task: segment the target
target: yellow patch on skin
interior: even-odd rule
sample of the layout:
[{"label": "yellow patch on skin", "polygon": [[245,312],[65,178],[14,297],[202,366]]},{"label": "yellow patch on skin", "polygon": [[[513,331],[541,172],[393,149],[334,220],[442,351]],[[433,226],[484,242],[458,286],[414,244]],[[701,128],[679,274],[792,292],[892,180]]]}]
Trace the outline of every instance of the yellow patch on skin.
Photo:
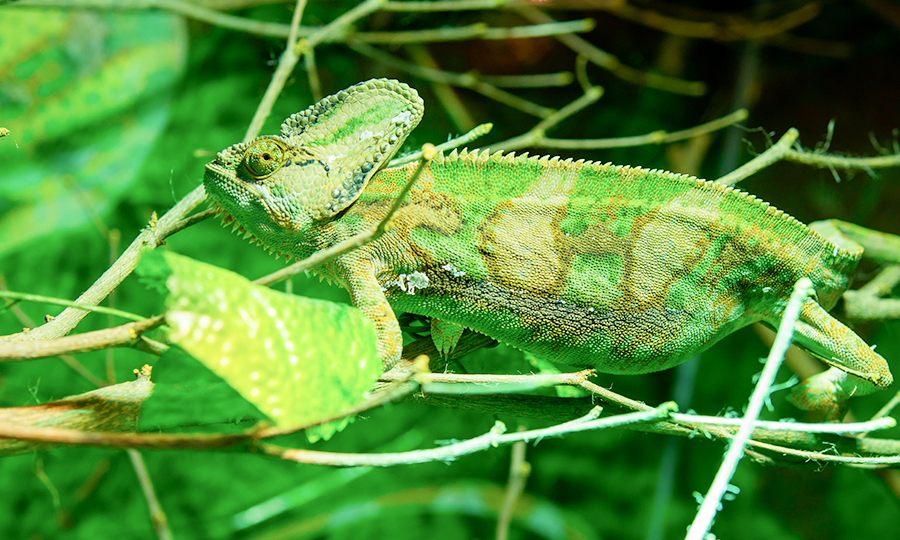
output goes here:
[{"label": "yellow patch on skin", "polygon": [[557,198],[562,199],[562,204],[565,204],[566,196],[560,194],[569,194],[575,188],[577,177],[577,171],[566,167],[547,167],[532,185],[528,187],[524,194],[525,197],[534,197],[540,199],[550,199]]},{"label": "yellow patch on skin", "polygon": [[493,279],[506,288],[529,291],[539,295],[544,295],[558,288],[558,279],[565,270],[554,248],[558,232],[554,219],[565,203],[565,198],[560,196],[554,201],[543,201],[530,197],[509,200],[498,206],[484,227],[480,248]]},{"label": "yellow patch on skin", "polygon": [[707,243],[708,239],[707,233],[693,224],[683,221],[661,220],[653,220],[644,225],[635,239],[632,255],[634,259],[633,272],[630,277],[630,290],[634,298],[640,302],[648,302],[659,301],[661,295],[667,294],[668,288],[674,280],[690,271],[703,252],[699,247]]}]

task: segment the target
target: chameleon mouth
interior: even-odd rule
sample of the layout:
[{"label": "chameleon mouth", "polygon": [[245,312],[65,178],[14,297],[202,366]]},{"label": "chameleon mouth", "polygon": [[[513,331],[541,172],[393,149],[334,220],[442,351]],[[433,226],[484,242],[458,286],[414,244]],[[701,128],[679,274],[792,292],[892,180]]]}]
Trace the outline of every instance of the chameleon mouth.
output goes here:
[{"label": "chameleon mouth", "polygon": [[268,246],[250,232],[245,229],[231,214],[215,201],[210,201],[210,209],[213,210],[215,216],[221,216],[221,225],[226,228],[230,225],[232,232],[241,235],[244,239],[248,239],[251,244],[256,244],[277,258],[284,256],[286,261],[290,261],[292,256],[284,253]]}]

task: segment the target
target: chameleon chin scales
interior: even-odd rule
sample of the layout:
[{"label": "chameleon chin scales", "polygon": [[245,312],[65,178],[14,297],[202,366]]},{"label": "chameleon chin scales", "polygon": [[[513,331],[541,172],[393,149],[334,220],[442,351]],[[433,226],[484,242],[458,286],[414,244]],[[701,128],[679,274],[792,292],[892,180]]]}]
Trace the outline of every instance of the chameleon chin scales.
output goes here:
[{"label": "chameleon chin scales", "polygon": [[[438,155],[428,164],[383,236],[316,269],[316,273],[348,289],[354,305],[375,323],[379,355],[386,370],[399,360],[403,341],[394,309],[432,317],[433,328],[470,328],[546,359],[607,373],[640,374],[671,368],[696,355],[726,335],[758,320],[776,328],[797,279],[810,277],[816,294],[803,305],[794,340],[832,367],[795,388],[792,400],[805,409],[824,409],[831,420],[842,417],[850,397],[889,387],[893,380],[886,361],[851,330],[827,313],[846,288],[863,250],[851,240],[824,237],[783,212],[742,191],[685,175],[578,160],[461,150]],[[424,114],[423,102],[414,89],[395,80],[375,79],[352,86],[284,120],[279,134],[228,147],[206,166],[205,190],[226,217],[271,250],[300,260],[371,227],[383,218],[418,164],[383,169]]]}]

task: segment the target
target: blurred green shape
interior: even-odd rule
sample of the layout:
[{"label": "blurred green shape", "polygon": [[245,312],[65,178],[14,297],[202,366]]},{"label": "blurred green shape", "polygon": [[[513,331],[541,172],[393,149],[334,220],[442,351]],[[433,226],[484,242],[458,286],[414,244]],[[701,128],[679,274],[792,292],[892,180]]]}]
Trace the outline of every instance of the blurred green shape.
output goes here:
[{"label": "blurred green shape", "polygon": [[29,241],[56,232],[75,229],[87,222],[91,213],[104,214],[128,188],[167,121],[170,91],[180,78],[184,68],[187,46],[185,24],[179,16],[158,12],[108,13],[72,10],[36,10],[6,9],[0,18],[0,126],[11,131],[0,143],[0,256]]}]

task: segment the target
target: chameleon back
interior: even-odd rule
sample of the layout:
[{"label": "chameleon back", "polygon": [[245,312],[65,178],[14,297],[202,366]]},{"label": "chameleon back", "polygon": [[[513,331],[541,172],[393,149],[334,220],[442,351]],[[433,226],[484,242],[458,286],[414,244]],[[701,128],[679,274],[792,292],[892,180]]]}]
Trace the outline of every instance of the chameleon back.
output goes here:
[{"label": "chameleon back", "polygon": [[[376,274],[391,304],[399,309],[458,323],[552,360],[614,372],[643,373],[677,365],[732,331],[760,319],[776,325],[794,282],[804,275],[813,278],[820,304],[829,309],[844,290],[861,253],[839,248],[790,216],[738,190],[683,175],[578,161],[461,151],[436,158],[420,178],[408,201],[395,218],[395,230],[364,249],[382,270]],[[412,166],[380,171],[341,220],[375,222],[412,172]],[[411,291],[407,284],[417,278],[419,283]]]}]

